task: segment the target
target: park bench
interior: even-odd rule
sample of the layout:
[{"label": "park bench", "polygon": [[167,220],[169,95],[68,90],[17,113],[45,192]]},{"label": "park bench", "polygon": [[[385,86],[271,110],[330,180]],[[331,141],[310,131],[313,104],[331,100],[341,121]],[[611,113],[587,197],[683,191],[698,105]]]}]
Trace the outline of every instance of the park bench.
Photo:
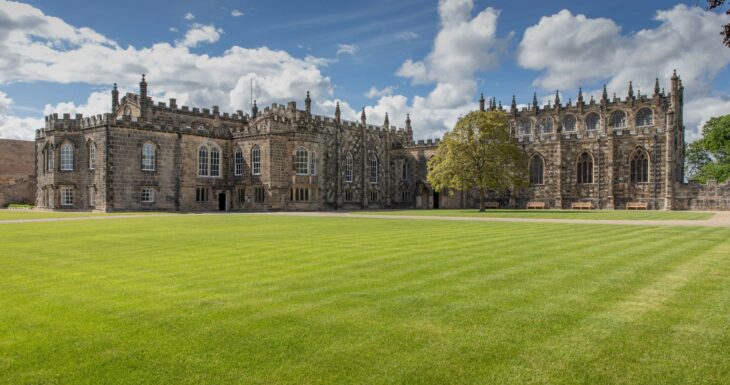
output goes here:
[{"label": "park bench", "polygon": [[495,202],[494,201],[490,202],[485,202],[484,207],[487,209],[497,209],[500,207],[499,202]]},{"label": "park bench", "polygon": [[534,201],[532,202],[528,202],[527,205],[527,209],[546,209],[546,205],[545,202],[538,202]]},{"label": "park bench", "polygon": [[626,206],[627,211],[628,210],[640,210],[640,209],[644,210],[648,210],[648,203],[646,202],[628,202]]},{"label": "park bench", "polygon": [[583,209],[589,210],[593,209],[592,203],[590,202],[575,202],[571,204],[571,209],[578,210],[585,210]]}]

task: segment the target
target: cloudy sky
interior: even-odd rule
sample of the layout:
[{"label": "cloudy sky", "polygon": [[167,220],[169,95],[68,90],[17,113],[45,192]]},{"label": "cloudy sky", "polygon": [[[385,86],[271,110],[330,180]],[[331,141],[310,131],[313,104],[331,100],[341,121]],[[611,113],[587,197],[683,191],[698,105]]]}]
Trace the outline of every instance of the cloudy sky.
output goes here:
[{"label": "cloudy sky", "polygon": [[604,83],[620,96],[624,96],[630,79],[641,92],[651,92],[656,76],[667,89],[672,69],[677,69],[686,84],[685,119],[692,140],[707,117],[730,113],[730,49],[722,46],[721,25],[730,22],[725,14],[708,12],[695,6],[706,1],[629,0],[595,1],[373,0],[360,2],[317,0],[99,1],[90,6],[88,0],[47,0],[16,2],[0,1],[0,137],[30,139],[46,113],[108,113],[111,86],[116,81],[123,92],[136,92],[141,72],[147,74],[151,94],[161,102],[175,96],[180,104],[202,107],[219,105],[223,111],[249,110],[251,78],[259,105],[297,100],[301,104],[307,90],[311,91],[316,113],[332,115],[335,102],[340,100],[345,118],[356,120],[364,106],[370,123],[380,124],[388,111],[391,123],[402,127],[406,112],[412,115],[416,138],[436,138],[453,125],[458,116],[476,107],[480,92],[508,104],[515,93],[519,104],[530,102],[534,91],[546,104],[559,89],[563,101],[576,97],[578,87],[596,95]]}]

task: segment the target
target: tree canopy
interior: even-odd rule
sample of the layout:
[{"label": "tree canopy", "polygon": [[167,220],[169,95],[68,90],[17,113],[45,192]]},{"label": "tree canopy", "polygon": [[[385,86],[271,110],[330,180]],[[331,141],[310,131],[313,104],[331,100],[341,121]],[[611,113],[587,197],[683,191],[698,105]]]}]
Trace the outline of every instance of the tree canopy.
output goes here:
[{"label": "tree canopy", "polygon": [[712,118],[703,126],[703,137],[700,139],[690,144],[686,155],[687,167],[687,173],[691,179],[704,183],[708,180],[712,179],[720,182],[724,182],[730,179],[730,115],[726,115],[719,117]]},{"label": "tree canopy", "polygon": [[526,185],[527,168],[525,156],[510,133],[508,115],[502,111],[477,111],[460,118],[453,130],[445,134],[436,154],[428,163],[428,181],[435,190],[452,189],[459,190],[478,189],[480,196],[480,210],[484,210],[485,191],[505,192]]},{"label": "tree canopy", "polygon": [[[723,30],[721,33],[724,37],[724,43],[730,48],[730,23],[723,25]],[[725,2],[725,0],[708,0],[708,10],[710,10],[721,7]],[[730,9],[726,10],[726,14],[730,15]]]}]

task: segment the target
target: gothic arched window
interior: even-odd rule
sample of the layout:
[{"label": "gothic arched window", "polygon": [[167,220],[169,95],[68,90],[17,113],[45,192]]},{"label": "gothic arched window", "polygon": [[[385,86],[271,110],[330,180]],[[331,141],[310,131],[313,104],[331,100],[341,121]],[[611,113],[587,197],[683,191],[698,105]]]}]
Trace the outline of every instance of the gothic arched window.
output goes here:
[{"label": "gothic arched window", "polygon": [[95,169],[96,157],[96,147],[94,142],[90,141],[88,145],[88,154],[89,158],[88,160],[89,166],[89,170],[93,170]]},{"label": "gothic arched window", "polygon": [[142,147],[142,171],[155,171],[155,146],[150,143],[145,143]]},{"label": "gothic arched window", "polygon": [[562,125],[564,133],[565,132],[574,132],[576,129],[576,117],[573,115],[565,115],[562,120]]},{"label": "gothic arched window", "polygon": [[68,143],[61,146],[61,171],[72,171],[74,168],[74,152],[73,145]]},{"label": "gothic arched window", "polygon": [[630,178],[631,182],[636,183],[644,183],[648,182],[648,173],[649,165],[648,156],[645,150],[638,149],[632,156],[630,160]]},{"label": "gothic arched window", "polygon": [[626,113],[620,110],[619,110],[612,112],[610,116],[611,124],[611,128],[623,128],[627,127],[627,124]]},{"label": "gothic arched window", "polygon": [[369,165],[370,165],[369,169],[370,173],[370,183],[377,184],[378,182],[378,160],[377,155],[373,154],[370,159]]},{"label": "gothic arched window", "polygon": [[548,117],[546,117],[540,121],[539,126],[540,132],[544,134],[548,134],[553,132],[553,122],[552,118]]},{"label": "gothic arched window", "polygon": [[531,132],[532,128],[532,124],[530,120],[528,119],[523,119],[518,122],[518,131],[520,135],[529,135]]},{"label": "gothic arched window", "polygon": [[317,174],[317,159],[316,152],[311,150],[310,155],[310,174],[314,176],[318,175]]},{"label": "gothic arched window", "polygon": [[586,116],[585,120],[586,126],[586,130],[596,130],[600,129],[600,118],[599,114],[595,113],[591,113]]},{"label": "gothic arched window", "polygon": [[220,151],[216,146],[211,146],[210,153],[210,177],[219,177],[221,173],[220,166]]},{"label": "gothic arched window", "polygon": [[345,182],[350,183],[354,182],[353,181],[353,171],[354,165],[353,158],[352,154],[348,152],[345,162]]},{"label": "gothic arched window", "polygon": [[199,149],[199,171],[198,176],[208,176],[209,166],[208,158],[209,152],[207,146],[201,146]]},{"label": "gothic arched window", "polygon": [[544,184],[544,163],[543,159],[540,155],[536,154],[530,158],[529,167],[529,178],[530,184],[535,185],[540,185]]},{"label": "gothic arched window", "polygon": [[308,151],[304,148],[299,147],[296,152],[294,162],[294,167],[296,171],[297,175],[307,175],[309,172],[308,168],[309,160],[309,155]]},{"label": "gothic arched window", "polygon": [[636,117],[636,127],[653,126],[653,111],[648,108],[643,108],[637,112]]},{"label": "gothic arched window", "polygon": [[261,173],[261,158],[260,149],[258,146],[254,146],[251,151],[251,156],[252,174],[255,175],[260,175]]},{"label": "gothic arched window", "polygon": [[401,178],[404,182],[408,182],[409,181],[410,171],[410,165],[407,159],[403,159],[402,170],[402,178]]},{"label": "gothic arched window", "polygon": [[592,156],[588,153],[584,151],[579,158],[577,164],[577,184],[588,184],[593,183],[593,160]]},{"label": "gothic arched window", "polygon": [[234,172],[235,176],[239,176],[243,175],[243,153],[241,149],[237,148],[235,153],[234,160]]}]

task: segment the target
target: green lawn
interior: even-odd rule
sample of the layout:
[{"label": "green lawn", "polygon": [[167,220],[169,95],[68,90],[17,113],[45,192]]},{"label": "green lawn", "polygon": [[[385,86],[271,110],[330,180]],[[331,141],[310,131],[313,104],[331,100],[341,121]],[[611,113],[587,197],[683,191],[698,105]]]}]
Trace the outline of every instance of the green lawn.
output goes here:
[{"label": "green lawn", "polygon": [[95,212],[71,212],[73,211],[63,212],[42,211],[36,210],[12,210],[0,209],[0,220],[13,220],[36,219],[58,218],[81,217],[104,216],[135,215],[141,215],[164,214],[164,212],[115,212],[111,213]]},{"label": "green lawn", "polygon": [[515,209],[490,209],[482,213],[477,209],[432,209],[428,210],[394,210],[372,211],[353,211],[352,214],[378,215],[391,215],[468,217],[513,218],[556,219],[579,219],[602,220],[705,220],[710,218],[715,214],[707,212],[675,211],[655,211],[651,210],[641,211],[613,210],[537,210]]},{"label": "green lawn", "polygon": [[728,384],[730,372],[730,229],[588,225],[392,220],[232,215],[228,216],[172,216],[94,221],[0,224],[0,384],[626,384]]}]

